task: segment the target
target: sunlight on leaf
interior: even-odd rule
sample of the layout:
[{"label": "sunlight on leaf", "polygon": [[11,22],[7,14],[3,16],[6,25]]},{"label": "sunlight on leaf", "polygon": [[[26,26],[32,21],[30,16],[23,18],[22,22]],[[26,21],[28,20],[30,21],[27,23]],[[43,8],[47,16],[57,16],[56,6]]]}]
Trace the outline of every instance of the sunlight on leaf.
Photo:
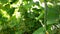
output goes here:
[{"label": "sunlight on leaf", "polygon": [[6,11],[2,10],[1,11],[3,15],[3,17],[5,17],[9,19],[10,17],[7,13]]}]

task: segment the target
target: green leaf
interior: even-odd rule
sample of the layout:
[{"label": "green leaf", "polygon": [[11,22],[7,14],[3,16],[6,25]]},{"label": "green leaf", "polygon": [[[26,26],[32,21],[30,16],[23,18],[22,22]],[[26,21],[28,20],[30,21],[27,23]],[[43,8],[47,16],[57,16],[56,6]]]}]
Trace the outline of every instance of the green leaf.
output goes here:
[{"label": "green leaf", "polygon": [[6,11],[11,17],[14,12],[15,8],[11,7],[13,8],[10,8],[10,4],[6,4],[8,5],[5,5],[2,9]]},{"label": "green leaf", "polygon": [[38,29],[34,32],[32,33],[35,34],[45,34],[44,29],[43,27],[42,27]]},{"label": "green leaf", "polygon": [[14,16],[12,16],[12,17],[9,23],[8,22],[9,25],[8,26],[12,28],[13,27],[18,24],[17,21],[16,17]]},{"label": "green leaf", "polygon": [[15,8],[12,8],[8,10],[10,11],[6,12],[11,16],[12,16],[13,12],[14,14]]},{"label": "green leaf", "polygon": [[59,15],[57,10],[53,7],[54,8],[48,8],[47,15],[47,25],[52,24],[58,23]]},{"label": "green leaf", "polygon": [[3,27],[2,26],[1,24],[0,26],[0,31],[1,31]]},{"label": "green leaf", "polygon": [[22,34],[24,32],[20,31],[16,31],[15,34]]},{"label": "green leaf", "polygon": [[0,0],[1,3],[4,4],[8,2],[8,0]]},{"label": "green leaf", "polygon": [[41,3],[45,1],[44,0],[40,0]]}]

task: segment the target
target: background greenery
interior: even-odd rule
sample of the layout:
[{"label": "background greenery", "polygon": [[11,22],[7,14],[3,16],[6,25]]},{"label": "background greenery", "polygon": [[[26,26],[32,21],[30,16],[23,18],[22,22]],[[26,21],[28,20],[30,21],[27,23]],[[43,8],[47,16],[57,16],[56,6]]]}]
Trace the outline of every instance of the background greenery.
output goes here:
[{"label": "background greenery", "polygon": [[[60,0],[0,0],[0,34],[60,34]],[[44,18],[44,17],[46,17]],[[47,21],[46,20],[47,20]],[[45,22],[46,21],[46,22]]]}]

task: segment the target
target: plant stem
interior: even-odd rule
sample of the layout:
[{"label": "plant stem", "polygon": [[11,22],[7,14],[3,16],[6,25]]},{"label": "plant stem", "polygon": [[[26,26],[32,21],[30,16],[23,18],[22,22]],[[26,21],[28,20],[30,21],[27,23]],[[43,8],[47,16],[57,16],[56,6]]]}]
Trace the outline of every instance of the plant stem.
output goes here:
[{"label": "plant stem", "polygon": [[45,30],[45,34],[46,34],[47,29],[46,25],[47,27],[47,13],[48,7],[47,6],[47,2],[48,1],[44,0],[45,6],[44,17],[44,21],[45,27],[44,25]]}]

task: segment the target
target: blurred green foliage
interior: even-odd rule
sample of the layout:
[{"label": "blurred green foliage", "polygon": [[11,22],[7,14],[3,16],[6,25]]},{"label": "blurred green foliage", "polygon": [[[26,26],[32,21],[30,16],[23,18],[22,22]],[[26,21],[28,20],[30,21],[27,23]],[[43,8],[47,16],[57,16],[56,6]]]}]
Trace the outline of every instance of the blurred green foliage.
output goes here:
[{"label": "blurred green foliage", "polygon": [[[46,34],[60,34],[60,0],[0,0],[0,34],[45,34],[46,33]],[[44,16],[47,17],[46,19],[47,19],[46,24],[44,22],[45,19],[44,19]],[[47,8],[46,12],[47,11],[47,15],[45,16],[44,12],[45,12],[45,9]],[[46,3],[47,5],[45,6],[45,2],[44,1],[46,1]],[[46,7],[46,6],[48,6]],[[46,29],[46,30],[45,30]]]}]

